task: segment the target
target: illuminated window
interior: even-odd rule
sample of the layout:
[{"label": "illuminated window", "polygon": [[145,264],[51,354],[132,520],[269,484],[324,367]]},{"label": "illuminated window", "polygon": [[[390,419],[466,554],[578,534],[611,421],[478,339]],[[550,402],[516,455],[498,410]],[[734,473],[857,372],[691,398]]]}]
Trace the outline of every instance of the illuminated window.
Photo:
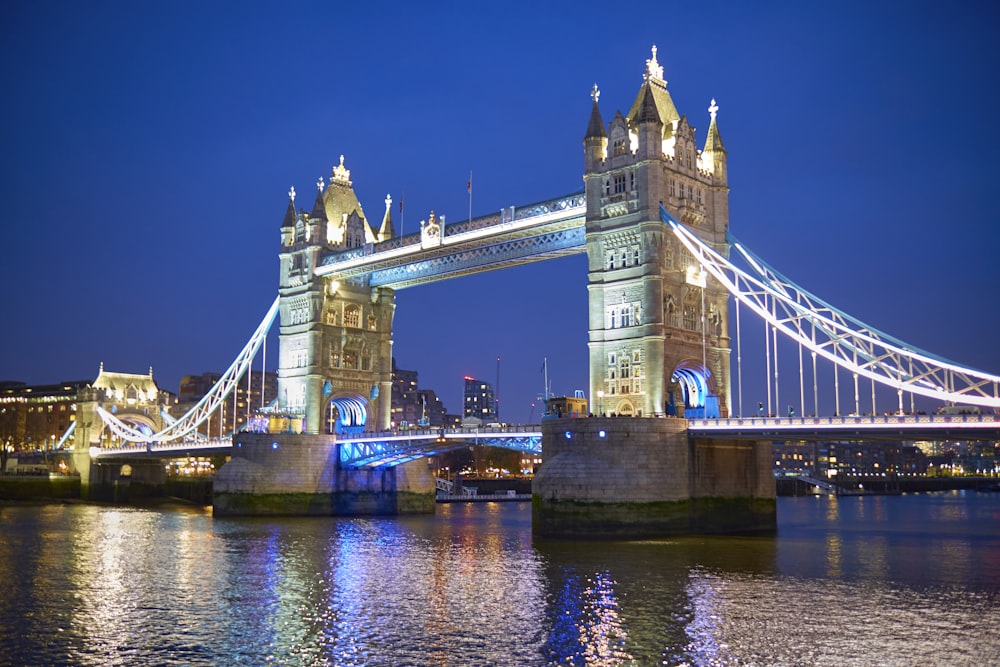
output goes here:
[{"label": "illuminated window", "polygon": [[613,146],[613,155],[618,156],[627,155],[626,141],[624,138],[614,139]]},{"label": "illuminated window", "polygon": [[360,327],[360,309],[357,305],[351,304],[346,307],[344,313],[344,322],[345,326],[354,327]]}]

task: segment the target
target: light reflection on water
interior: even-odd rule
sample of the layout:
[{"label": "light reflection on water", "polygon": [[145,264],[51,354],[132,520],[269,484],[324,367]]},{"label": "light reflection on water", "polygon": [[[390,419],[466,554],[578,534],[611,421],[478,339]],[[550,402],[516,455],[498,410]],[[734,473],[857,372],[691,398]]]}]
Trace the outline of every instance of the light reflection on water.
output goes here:
[{"label": "light reflection on water", "polygon": [[1000,494],[955,494],[917,496],[779,499],[779,530],[776,538],[699,537],[627,542],[572,542],[532,540],[529,503],[441,505],[436,516],[371,519],[214,519],[205,510],[146,510],[76,505],[0,506],[0,664],[161,665],[849,665],[989,664],[1000,652]]}]

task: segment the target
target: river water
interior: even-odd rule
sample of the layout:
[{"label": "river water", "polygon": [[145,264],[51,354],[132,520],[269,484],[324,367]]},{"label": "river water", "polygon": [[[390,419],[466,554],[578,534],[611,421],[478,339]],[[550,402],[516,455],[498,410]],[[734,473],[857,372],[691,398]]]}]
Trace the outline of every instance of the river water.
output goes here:
[{"label": "river water", "polygon": [[779,498],[777,536],[764,538],[699,537],[625,542],[557,542],[532,539],[529,503],[439,504],[436,516],[366,519],[213,519],[210,509],[143,509],[65,504],[2,506],[0,519],[0,665],[364,665],[421,666],[648,665],[1000,665],[1000,493],[955,492],[896,496]]}]

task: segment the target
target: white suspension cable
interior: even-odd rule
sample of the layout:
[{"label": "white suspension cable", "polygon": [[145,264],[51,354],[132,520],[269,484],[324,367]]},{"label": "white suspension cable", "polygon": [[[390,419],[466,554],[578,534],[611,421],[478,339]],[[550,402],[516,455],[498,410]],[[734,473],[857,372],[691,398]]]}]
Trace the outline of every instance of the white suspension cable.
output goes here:
[{"label": "white suspension cable", "polygon": [[[766,269],[738,244],[734,244],[758,274],[754,276],[737,267],[676,221],[661,206],[661,217],[691,254],[735,297],[777,331],[803,344],[806,348],[854,374],[862,376],[896,389],[902,389],[935,399],[995,408],[1000,406],[1000,377],[958,365],[917,349],[874,329],[819,300],[770,269]],[[856,388],[855,411],[860,407]],[[815,327],[815,341],[810,334],[810,327]]]},{"label": "white suspension cable", "polygon": [[[248,371],[277,314],[280,297],[276,297],[268,311],[250,339],[224,374],[206,395],[187,413],[157,433],[145,434],[131,427],[100,406],[96,410],[98,414],[115,435],[128,442],[140,442],[159,443],[180,439],[194,431],[211,416],[216,409],[222,410],[223,405],[238,384],[244,373]],[[220,413],[220,435],[223,428],[223,419]]]}]

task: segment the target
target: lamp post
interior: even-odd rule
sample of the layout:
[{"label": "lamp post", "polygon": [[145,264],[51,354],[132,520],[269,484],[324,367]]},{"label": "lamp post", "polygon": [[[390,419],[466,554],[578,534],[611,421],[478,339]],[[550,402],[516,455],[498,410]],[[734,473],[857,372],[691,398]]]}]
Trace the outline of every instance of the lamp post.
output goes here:
[{"label": "lamp post", "polygon": [[599,417],[603,416],[603,404],[604,390],[598,390],[597,394],[599,403],[598,404],[598,415]]}]

